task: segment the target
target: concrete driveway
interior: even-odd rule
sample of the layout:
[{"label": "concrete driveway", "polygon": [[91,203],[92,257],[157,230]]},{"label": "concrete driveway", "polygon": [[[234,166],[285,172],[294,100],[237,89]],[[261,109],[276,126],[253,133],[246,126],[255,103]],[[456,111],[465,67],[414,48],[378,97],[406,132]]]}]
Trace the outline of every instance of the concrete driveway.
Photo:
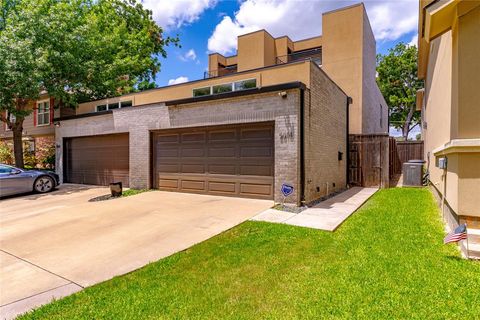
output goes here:
[{"label": "concrete driveway", "polygon": [[74,185],[63,185],[58,191],[44,195],[30,195],[1,200],[0,211],[0,316],[10,318],[31,308],[49,302],[54,297],[58,298],[80,290],[85,287],[131,271],[196,244],[222,232],[254,216],[272,205],[271,201],[152,191],[133,196],[106,201],[92,202],[87,200],[109,193],[108,188]]}]

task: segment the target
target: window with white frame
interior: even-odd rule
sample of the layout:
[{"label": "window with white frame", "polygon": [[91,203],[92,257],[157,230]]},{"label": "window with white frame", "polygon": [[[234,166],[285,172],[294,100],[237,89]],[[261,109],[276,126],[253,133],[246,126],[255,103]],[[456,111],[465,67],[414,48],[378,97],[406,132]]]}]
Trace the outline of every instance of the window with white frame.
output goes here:
[{"label": "window with white frame", "polygon": [[49,101],[45,101],[37,103],[37,126],[48,125],[50,124],[50,105]]},{"label": "window with white frame", "polygon": [[196,97],[226,93],[234,91],[238,91],[252,89],[257,87],[256,79],[246,79],[248,80],[243,80],[235,82],[227,83],[216,85],[198,88],[193,89],[193,96]]},{"label": "window with white frame", "polygon": [[129,101],[123,101],[105,104],[97,105],[95,111],[98,112],[116,109],[120,108],[131,107],[133,104],[131,100],[127,100]]}]

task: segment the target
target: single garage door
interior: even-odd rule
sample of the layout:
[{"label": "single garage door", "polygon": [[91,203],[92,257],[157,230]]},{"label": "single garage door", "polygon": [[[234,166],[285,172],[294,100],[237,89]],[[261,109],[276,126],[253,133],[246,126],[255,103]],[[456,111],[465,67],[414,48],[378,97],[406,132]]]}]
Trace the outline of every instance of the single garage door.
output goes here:
[{"label": "single garage door", "polygon": [[107,185],[113,182],[121,182],[125,186],[129,187],[129,138],[128,133],[122,134],[105,135],[82,137],[69,138],[65,140],[65,152],[64,181],[71,183],[75,183],[97,185]]},{"label": "single garage door", "polygon": [[246,197],[265,199],[273,199],[274,169],[274,128],[272,123],[259,123],[257,124],[248,124],[168,130],[154,133],[153,138],[153,164],[154,184],[158,189],[163,190]]}]

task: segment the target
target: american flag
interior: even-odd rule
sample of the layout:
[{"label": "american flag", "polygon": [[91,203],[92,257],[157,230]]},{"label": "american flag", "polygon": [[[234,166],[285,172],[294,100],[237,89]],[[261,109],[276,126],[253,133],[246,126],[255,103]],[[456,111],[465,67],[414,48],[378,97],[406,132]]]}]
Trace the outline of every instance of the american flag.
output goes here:
[{"label": "american flag", "polygon": [[444,244],[461,241],[462,240],[467,239],[467,225],[465,224],[458,226],[454,231],[447,235],[444,239]]}]

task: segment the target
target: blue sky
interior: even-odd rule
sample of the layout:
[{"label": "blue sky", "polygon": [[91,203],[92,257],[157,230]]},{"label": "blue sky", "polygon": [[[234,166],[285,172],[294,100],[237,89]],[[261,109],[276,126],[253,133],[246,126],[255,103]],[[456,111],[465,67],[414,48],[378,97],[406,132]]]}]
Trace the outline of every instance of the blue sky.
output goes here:
[{"label": "blue sky", "polygon": [[[154,19],[165,31],[166,36],[179,36],[181,47],[167,47],[168,58],[161,59],[162,67],[155,80],[159,87],[203,78],[204,72],[208,66],[208,52],[219,52],[227,56],[235,54],[236,36],[261,29],[266,29],[274,36],[288,35],[293,41],[322,34],[321,25],[321,17],[323,12],[358,3],[358,1],[342,0],[142,0],[144,6],[152,10]],[[416,43],[418,12],[418,0],[363,0],[377,43],[377,53],[385,53],[399,42]]]},{"label": "blue sky", "polygon": [[[236,37],[241,34],[264,28],[275,36],[287,34],[295,40],[321,34],[321,14],[326,11],[357,3],[356,1],[332,0],[305,1],[297,0],[246,0],[240,1],[214,0],[143,0],[144,5],[152,10],[154,18],[165,30],[165,36],[179,36],[182,48],[171,47],[167,48],[168,58],[161,60],[162,64],[161,71],[155,79],[158,86],[164,86],[177,79],[178,82],[202,78],[208,63],[208,53],[217,51],[227,55],[234,54]],[[377,53],[385,53],[399,41],[410,43],[416,35],[417,12],[418,2],[414,0],[398,0],[392,1],[366,0],[365,4],[369,18],[377,40]],[[285,21],[287,15],[291,17],[290,21]]]}]

